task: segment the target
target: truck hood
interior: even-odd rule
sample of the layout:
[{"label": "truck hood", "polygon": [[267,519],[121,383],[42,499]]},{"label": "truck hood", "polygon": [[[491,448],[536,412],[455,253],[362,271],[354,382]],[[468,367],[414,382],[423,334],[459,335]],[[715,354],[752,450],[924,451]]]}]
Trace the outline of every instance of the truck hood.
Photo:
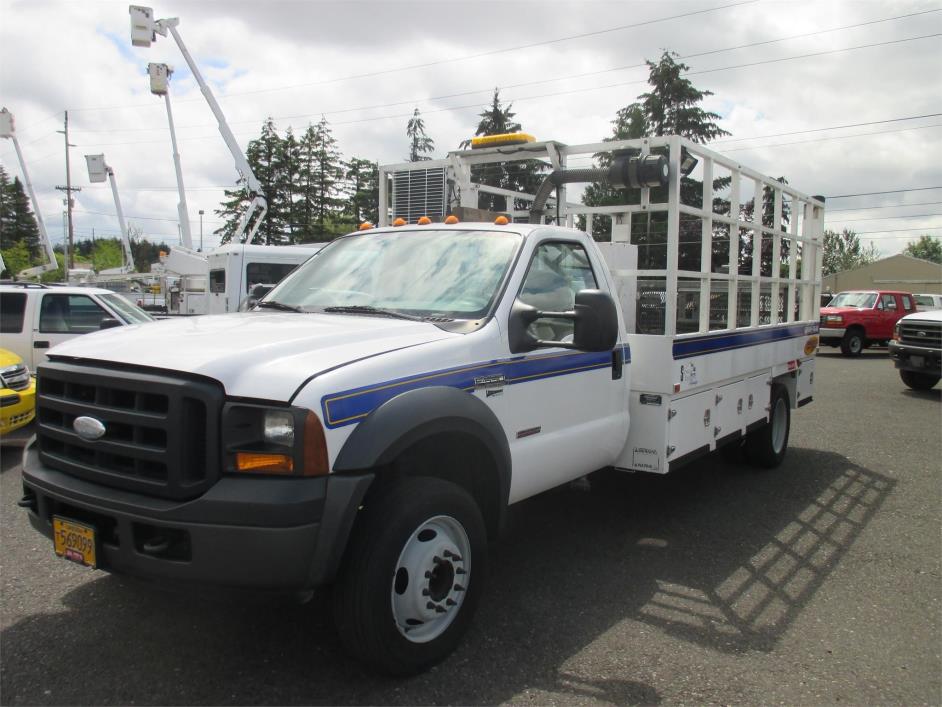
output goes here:
[{"label": "truck hood", "polygon": [[197,374],[218,380],[229,395],[284,401],[289,400],[302,383],[317,373],[387,352],[455,336],[429,323],[398,320],[375,316],[253,312],[169,319],[143,325],[115,328],[75,338],[51,349],[51,356],[119,363]]},{"label": "truck hood", "polygon": [[907,315],[902,318],[906,321],[923,321],[942,322],[942,310],[930,310],[926,311],[920,311]]},{"label": "truck hood", "polygon": [[864,311],[868,311],[872,308],[861,308],[850,306],[840,306],[838,307],[824,307],[820,308],[820,316],[825,316],[829,314],[841,314],[856,313]]}]

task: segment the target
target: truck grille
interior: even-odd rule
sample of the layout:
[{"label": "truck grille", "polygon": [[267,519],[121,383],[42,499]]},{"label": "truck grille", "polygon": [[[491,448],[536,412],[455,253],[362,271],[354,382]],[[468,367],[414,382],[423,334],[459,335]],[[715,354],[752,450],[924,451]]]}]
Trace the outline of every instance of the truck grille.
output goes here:
[{"label": "truck grille", "polygon": [[27,389],[30,384],[30,378],[29,371],[25,365],[21,364],[12,368],[0,377],[0,381],[5,388],[18,391]]},{"label": "truck grille", "polygon": [[942,323],[930,321],[904,320],[900,322],[900,343],[916,346],[938,349],[942,348]]},{"label": "truck grille", "polygon": [[[212,382],[167,376],[142,370],[110,370],[50,361],[40,367],[37,376],[37,436],[41,461],[47,466],[97,483],[152,495],[176,499],[191,498],[203,492],[219,477],[219,419],[223,396],[221,388]],[[96,439],[82,438],[73,425],[78,417],[89,417],[103,424],[104,433]]]}]

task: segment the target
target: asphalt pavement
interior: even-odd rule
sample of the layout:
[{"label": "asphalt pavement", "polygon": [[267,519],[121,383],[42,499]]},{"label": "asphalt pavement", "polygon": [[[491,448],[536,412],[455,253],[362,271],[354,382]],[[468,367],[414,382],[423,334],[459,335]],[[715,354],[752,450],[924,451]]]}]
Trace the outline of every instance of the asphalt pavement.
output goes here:
[{"label": "asphalt pavement", "polygon": [[825,350],[817,359],[815,402],[794,413],[789,451],[782,468],[764,473],[713,456],[665,477],[626,474],[595,479],[590,490],[568,486],[514,506],[509,532],[493,552],[489,585],[469,633],[455,655],[417,678],[392,680],[374,675],[343,655],[323,594],[306,604],[219,591],[182,594],[74,565],[54,557],[50,541],[34,532],[16,503],[21,491],[18,451],[3,449],[0,482],[0,703],[5,704],[673,704],[942,704],[941,562],[942,558],[942,390],[917,393],[905,389],[884,350],[874,349],[853,360]]}]

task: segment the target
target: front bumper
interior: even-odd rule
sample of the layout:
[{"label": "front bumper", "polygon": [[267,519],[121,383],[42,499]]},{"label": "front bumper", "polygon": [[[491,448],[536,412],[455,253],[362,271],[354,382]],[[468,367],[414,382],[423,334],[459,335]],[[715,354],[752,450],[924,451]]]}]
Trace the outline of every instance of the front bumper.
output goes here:
[{"label": "front bumper", "polygon": [[52,516],[61,516],[96,527],[98,564],[101,569],[145,578],[257,589],[296,591],[308,589],[333,580],[358,507],[372,478],[372,474],[295,479],[267,478],[223,478],[197,499],[181,502],[152,497],[85,481],[41,465],[35,445],[24,453],[23,474],[24,497],[20,504],[28,509],[29,521],[38,531],[52,538]]},{"label": "front bumper", "polygon": [[846,332],[846,328],[838,328],[821,326],[819,329],[819,336],[822,342],[828,342],[833,345],[833,341],[840,341],[844,336]]},{"label": "front bumper", "polygon": [[938,375],[942,374],[942,350],[903,344],[896,341],[889,341],[889,354],[897,369]]},{"label": "front bumper", "polygon": [[0,393],[0,397],[11,397],[15,396],[19,399],[16,403],[0,407],[0,442],[7,443],[7,435],[30,424],[35,417],[35,381],[33,381],[27,389],[19,391],[5,389]]}]

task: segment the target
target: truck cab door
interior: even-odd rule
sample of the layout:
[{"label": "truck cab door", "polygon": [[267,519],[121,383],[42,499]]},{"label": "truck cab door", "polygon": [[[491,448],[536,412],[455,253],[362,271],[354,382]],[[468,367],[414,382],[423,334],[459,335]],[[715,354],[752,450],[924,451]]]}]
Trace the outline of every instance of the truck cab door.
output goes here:
[{"label": "truck cab door", "polygon": [[32,340],[32,355],[33,367],[46,362],[48,350],[58,344],[78,336],[100,330],[102,319],[114,317],[89,295],[48,292],[44,292],[40,298]]},{"label": "truck cab door", "polygon": [[[506,378],[501,403],[495,410],[501,418],[510,444],[514,470],[510,495],[511,501],[529,496],[613,463],[624,445],[628,428],[628,394],[622,331],[613,351],[588,352],[560,347],[541,347],[521,355],[507,351]],[[518,266],[526,271],[509,300],[517,299],[541,311],[564,312],[573,310],[576,292],[586,289],[610,290],[597,251],[586,243],[584,234],[574,234],[564,239],[548,237],[537,242]],[[539,340],[572,342],[573,322],[565,319],[541,318],[530,325],[530,333]],[[509,322],[505,319],[501,324],[506,332]]]},{"label": "truck cab door", "polygon": [[870,338],[883,339],[889,339],[892,335],[893,327],[900,316],[901,306],[897,301],[897,295],[887,293],[880,295],[878,303],[878,326],[874,328],[874,332]]}]

